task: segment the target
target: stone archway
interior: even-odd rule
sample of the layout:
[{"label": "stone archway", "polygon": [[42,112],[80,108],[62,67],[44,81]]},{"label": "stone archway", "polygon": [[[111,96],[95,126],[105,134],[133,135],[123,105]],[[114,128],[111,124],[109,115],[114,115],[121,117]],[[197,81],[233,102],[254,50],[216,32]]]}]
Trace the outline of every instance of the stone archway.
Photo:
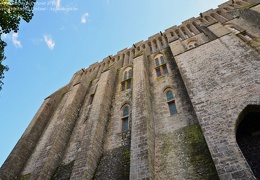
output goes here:
[{"label": "stone archway", "polygon": [[241,114],[240,118],[239,119],[240,122],[237,128],[236,137],[237,142],[242,152],[250,167],[254,174],[257,179],[260,179],[260,127],[260,106],[247,106]]}]

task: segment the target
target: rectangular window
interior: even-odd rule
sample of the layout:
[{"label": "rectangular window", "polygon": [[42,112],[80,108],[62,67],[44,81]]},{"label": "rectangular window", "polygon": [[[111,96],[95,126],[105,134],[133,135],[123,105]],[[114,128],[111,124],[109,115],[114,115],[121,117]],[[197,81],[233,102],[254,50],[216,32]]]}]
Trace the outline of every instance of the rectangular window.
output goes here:
[{"label": "rectangular window", "polygon": [[168,70],[166,64],[165,66],[164,64],[163,69],[164,74],[168,74]]},{"label": "rectangular window", "polygon": [[132,70],[129,70],[129,78],[132,78]]},{"label": "rectangular window", "polygon": [[124,75],[124,80],[128,79],[127,78],[127,72],[125,72]]},{"label": "rectangular window", "polygon": [[161,45],[163,49],[164,47],[164,45],[162,41],[161,40]]},{"label": "rectangular window", "polygon": [[162,56],[160,58],[162,66],[164,63],[165,65],[164,57]]},{"label": "rectangular window", "polygon": [[131,80],[127,81],[127,89],[130,89],[131,87],[131,81],[129,81]]},{"label": "rectangular window", "polygon": [[156,51],[158,52],[159,50],[157,44],[155,44]]},{"label": "rectangular window", "polygon": [[159,61],[157,57],[155,60],[156,67],[157,66],[158,68],[159,65]]},{"label": "rectangular window", "polygon": [[124,91],[125,89],[125,83],[123,83],[125,82],[121,83],[121,90]]},{"label": "rectangular window", "polygon": [[174,101],[170,101],[172,102],[168,102],[170,113],[172,115],[176,114],[177,112],[176,106]]},{"label": "rectangular window", "polygon": [[154,53],[153,52],[151,45],[150,48],[150,54]]},{"label": "rectangular window", "polygon": [[161,76],[161,72],[159,68],[157,69],[156,70],[157,77]]},{"label": "rectangular window", "polygon": [[128,130],[128,117],[124,118],[122,120],[122,132],[127,132]]}]

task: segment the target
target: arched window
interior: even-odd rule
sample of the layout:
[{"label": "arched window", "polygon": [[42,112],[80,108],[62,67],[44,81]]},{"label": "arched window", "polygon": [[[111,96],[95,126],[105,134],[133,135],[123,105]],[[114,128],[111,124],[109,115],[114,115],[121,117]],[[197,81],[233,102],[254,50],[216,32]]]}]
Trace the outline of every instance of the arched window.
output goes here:
[{"label": "arched window", "polygon": [[121,90],[124,91],[126,89],[130,89],[132,84],[132,80],[133,72],[131,67],[129,67],[125,69],[123,77],[123,81],[121,83]]},{"label": "arched window", "polygon": [[167,90],[166,93],[166,98],[169,109],[170,115],[173,115],[177,113],[176,105],[175,103],[175,99],[173,94],[171,90]]},{"label": "arched window", "polygon": [[237,128],[236,136],[236,140],[238,145],[241,150],[251,169],[257,179],[260,179],[260,165],[259,167],[260,150],[260,106],[250,105],[249,105],[242,111],[239,117],[240,122]]},{"label": "arched window", "polygon": [[163,55],[157,55],[155,58],[155,69],[157,77],[167,74],[168,74],[168,71],[166,63]]},{"label": "arched window", "polygon": [[198,44],[196,40],[192,40],[187,44],[188,48],[193,48],[198,46]]},{"label": "arched window", "polygon": [[127,132],[129,129],[129,108],[130,107],[126,106],[123,108],[122,115],[122,132]]}]

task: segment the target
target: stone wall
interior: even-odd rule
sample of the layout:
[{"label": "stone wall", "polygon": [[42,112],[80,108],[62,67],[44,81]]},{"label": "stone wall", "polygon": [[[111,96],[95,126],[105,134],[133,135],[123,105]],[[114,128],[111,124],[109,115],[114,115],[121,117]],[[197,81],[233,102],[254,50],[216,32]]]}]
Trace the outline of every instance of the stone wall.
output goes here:
[{"label": "stone wall", "polygon": [[116,72],[113,68],[111,70],[103,72],[100,77],[99,81],[91,109],[87,127],[84,131],[84,134],[76,157],[71,176],[72,179],[91,179],[93,176],[103,151],[104,136],[106,131],[106,128],[110,114],[110,111],[114,88],[114,83]]},{"label": "stone wall", "polygon": [[[155,179],[169,179],[171,178],[180,179],[185,177],[187,179],[195,177],[209,177],[216,176],[216,171],[203,136],[199,128],[194,134],[189,134],[189,131],[184,129],[193,129],[194,126],[198,127],[197,122],[197,118],[192,106],[189,96],[187,92],[176,63],[170,48],[166,48],[161,53],[164,57],[167,63],[168,73],[160,77],[157,77],[155,71],[155,63],[154,59],[158,54],[151,55],[149,58],[149,74],[151,85],[151,90],[153,97],[153,113],[155,121],[155,132],[156,136],[155,145]],[[178,114],[170,115],[166,99],[165,90],[169,88],[172,89],[174,93],[175,101]],[[197,165],[191,158],[194,152],[200,152],[201,154],[200,161],[205,162],[200,164],[200,167],[203,172],[196,171]],[[195,141],[196,138],[191,136],[195,134],[201,138],[199,143]],[[193,144],[195,147],[188,148],[189,144]],[[204,150],[200,151],[202,146]]]},{"label": "stone wall", "polygon": [[154,140],[154,133],[153,135],[154,130],[152,129],[153,119],[151,109],[151,101],[149,87],[148,73],[146,67],[146,63],[143,55],[136,57],[133,61],[133,95],[132,125],[131,150],[130,176],[130,179],[145,179],[154,178],[154,144],[153,146]]},{"label": "stone wall", "polygon": [[[146,41],[141,41],[129,49],[124,49],[115,56],[108,56],[102,62],[93,64],[88,69],[82,69],[75,73],[70,83],[53,94],[46,99],[10,155],[0,170],[0,180],[6,180],[18,178],[25,179],[132,179],[249,179],[255,178],[248,164],[256,162],[245,159],[237,144],[236,135],[240,112],[249,105],[260,105],[260,86],[259,35],[260,31],[258,19],[260,4],[252,6],[251,1],[240,4],[230,1],[221,5],[220,9],[206,11],[197,18],[192,18],[184,22],[179,26],[174,26],[161,33],[153,35]],[[171,115],[166,96],[168,89],[173,92],[177,113]],[[167,72],[163,72],[161,76],[157,77],[155,58],[164,56],[165,63],[160,67],[167,67]],[[123,110],[126,104],[129,108],[129,128],[127,132],[122,132]],[[130,88],[121,89],[124,82],[124,71],[133,69],[133,76],[126,80],[132,83]],[[251,140],[241,141],[241,150],[251,152],[247,144]],[[205,17],[211,16],[211,20]]]},{"label": "stone wall", "polygon": [[245,178],[253,178],[252,173],[237,145],[235,138],[236,121],[239,113],[249,104],[255,104],[259,103],[259,92],[260,88],[258,79],[259,75],[259,54],[248,46],[241,40],[233,34],[229,34],[196,48],[179,55],[175,57],[178,66],[186,86],[194,108],[201,126],[219,175],[220,179]]}]

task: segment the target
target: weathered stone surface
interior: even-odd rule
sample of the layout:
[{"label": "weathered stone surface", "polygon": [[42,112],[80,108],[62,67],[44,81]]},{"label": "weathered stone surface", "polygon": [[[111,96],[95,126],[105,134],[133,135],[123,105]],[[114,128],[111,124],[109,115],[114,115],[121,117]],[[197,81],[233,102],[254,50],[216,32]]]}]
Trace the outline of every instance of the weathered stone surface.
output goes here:
[{"label": "weathered stone surface", "polygon": [[[128,49],[123,49],[116,54],[75,73],[68,85],[46,98],[44,102],[21,138],[1,168],[0,175],[0,180],[19,179],[28,180],[45,179],[71,179],[76,180],[89,179],[143,179],[219,179],[223,180],[236,179],[252,179],[259,178],[258,169],[259,154],[258,131],[252,131],[250,136],[246,137],[244,132],[239,140],[238,128],[240,124],[249,124],[249,120],[242,120],[246,113],[257,113],[254,118],[259,116],[260,108],[260,55],[260,36],[259,19],[260,5],[257,0],[235,1],[230,0],[215,10],[211,10],[201,13],[199,17],[189,19],[178,26],[174,26],[150,37],[145,41],[140,41]],[[128,130],[123,133],[123,127]],[[124,112],[126,106],[128,111]]]}]

